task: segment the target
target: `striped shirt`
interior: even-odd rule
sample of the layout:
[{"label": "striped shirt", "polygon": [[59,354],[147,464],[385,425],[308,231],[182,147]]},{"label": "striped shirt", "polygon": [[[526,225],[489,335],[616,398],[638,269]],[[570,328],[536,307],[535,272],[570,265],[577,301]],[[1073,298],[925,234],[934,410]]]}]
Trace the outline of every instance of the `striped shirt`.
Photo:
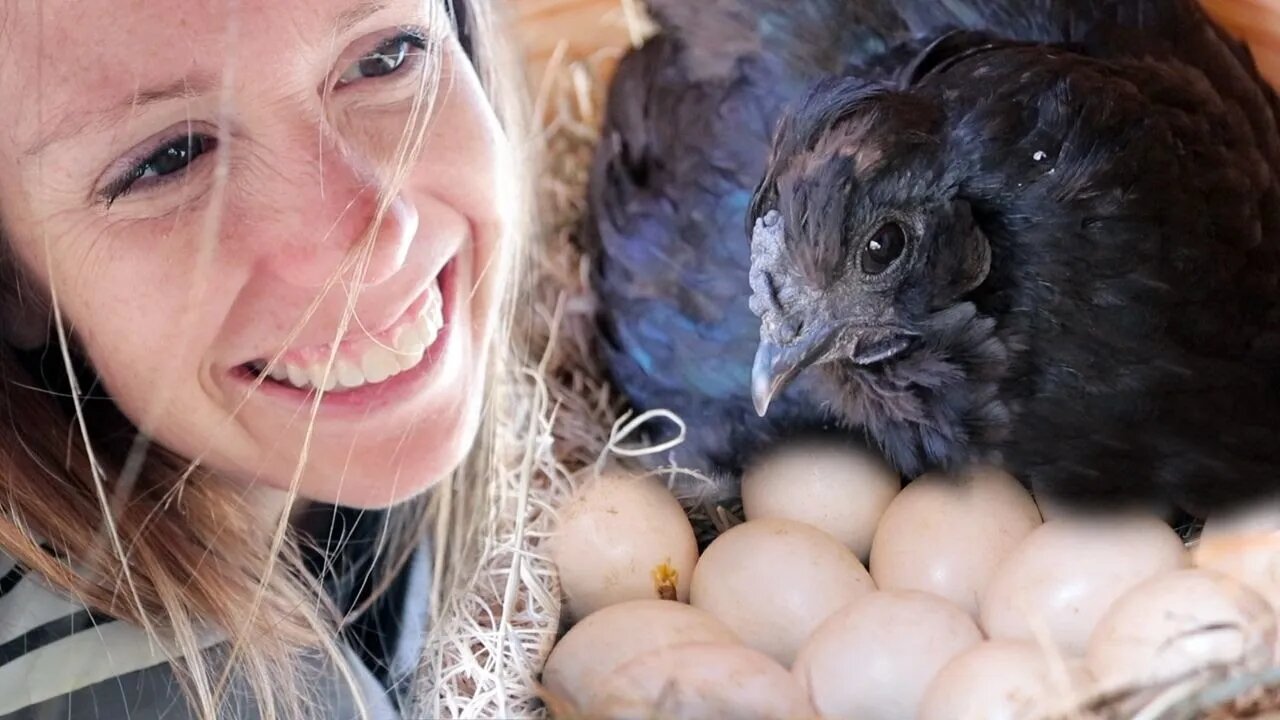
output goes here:
[{"label": "striped shirt", "polygon": [[[142,720],[195,718],[167,657],[143,629],[87,609],[82,604],[52,590],[4,555],[0,555],[0,720]],[[375,720],[399,720],[408,702],[409,682],[416,667],[427,616],[430,578],[430,548],[424,544],[391,582],[390,588],[364,613],[350,621],[339,644]],[[380,581],[373,551],[384,514],[323,506],[308,512],[307,523],[323,520],[330,530],[321,539],[325,551],[309,559],[313,569],[327,568],[324,583],[343,610],[357,606]],[[319,660],[302,669],[309,690],[324,714],[307,717],[341,720],[358,717],[357,703],[336,668]],[[250,720],[259,717],[244,690],[234,688],[229,706],[219,711],[219,718]],[[214,668],[228,647],[219,633],[209,633],[199,639]]]}]

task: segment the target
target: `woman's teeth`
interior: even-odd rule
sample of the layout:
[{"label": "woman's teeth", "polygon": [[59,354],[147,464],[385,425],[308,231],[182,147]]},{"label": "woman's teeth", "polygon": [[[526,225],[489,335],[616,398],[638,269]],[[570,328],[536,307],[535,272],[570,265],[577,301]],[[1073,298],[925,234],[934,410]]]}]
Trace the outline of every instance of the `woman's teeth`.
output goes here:
[{"label": "woman's teeth", "polygon": [[[366,337],[344,343],[329,370],[329,350],[309,363],[277,362],[267,376],[279,382],[305,390],[322,388],[326,391],[343,391],[383,382],[392,377],[415,367],[421,363],[427,349],[433,345],[443,327],[443,303],[437,283],[428,291],[425,304],[419,314],[399,327],[376,337]],[[263,370],[262,363],[256,363],[252,366],[256,373]]]}]

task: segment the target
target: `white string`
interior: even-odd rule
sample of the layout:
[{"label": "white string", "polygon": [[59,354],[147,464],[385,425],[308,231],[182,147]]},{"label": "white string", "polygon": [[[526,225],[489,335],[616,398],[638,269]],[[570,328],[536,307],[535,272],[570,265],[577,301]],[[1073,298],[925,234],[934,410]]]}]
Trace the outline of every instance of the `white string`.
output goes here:
[{"label": "white string", "polygon": [[[686,426],[683,420],[673,412],[665,409],[651,409],[632,418],[630,412],[625,413],[614,422],[609,438],[595,464],[595,468],[597,475],[602,470],[611,454],[622,457],[633,458],[659,454],[669,451],[684,442],[686,435]],[[657,418],[664,418],[674,423],[679,429],[676,437],[655,445],[646,446],[640,445],[625,447],[620,444],[646,423]]]}]

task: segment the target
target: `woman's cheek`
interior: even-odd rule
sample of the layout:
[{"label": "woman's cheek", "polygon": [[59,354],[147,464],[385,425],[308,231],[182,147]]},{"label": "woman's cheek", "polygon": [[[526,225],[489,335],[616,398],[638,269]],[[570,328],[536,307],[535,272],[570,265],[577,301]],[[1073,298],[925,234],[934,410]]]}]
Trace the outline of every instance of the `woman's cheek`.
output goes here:
[{"label": "woman's cheek", "polygon": [[499,318],[499,300],[510,279],[510,263],[514,254],[512,229],[516,226],[519,196],[516,190],[517,175],[510,145],[469,69],[468,78],[457,82],[460,87],[440,123],[450,137],[440,139],[451,151],[435,159],[446,164],[444,176],[458,179],[446,186],[434,188],[452,205],[460,209],[468,218],[473,236],[477,283],[472,310],[473,321],[481,325],[481,351],[487,351]]},{"label": "woman's cheek", "polygon": [[80,338],[97,375],[108,392],[135,423],[145,423],[147,419],[139,414],[161,411],[160,404],[177,400],[189,395],[190,389],[198,387],[198,379],[188,343],[168,341],[143,330],[147,319],[139,318],[126,326],[99,318],[89,322],[94,329]]},{"label": "woman's cheek", "polygon": [[[105,262],[86,273],[86,281],[73,292],[67,292],[63,311],[104,385],[135,423],[147,421],[134,413],[164,412],[164,405],[177,402],[190,406],[203,391],[202,370],[212,339],[209,329],[218,327],[208,316],[218,305],[196,296],[201,286],[212,287],[216,283],[198,281],[183,262],[169,260],[161,253],[136,253],[133,262]],[[139,254],[148,261],[137,262]]]}]

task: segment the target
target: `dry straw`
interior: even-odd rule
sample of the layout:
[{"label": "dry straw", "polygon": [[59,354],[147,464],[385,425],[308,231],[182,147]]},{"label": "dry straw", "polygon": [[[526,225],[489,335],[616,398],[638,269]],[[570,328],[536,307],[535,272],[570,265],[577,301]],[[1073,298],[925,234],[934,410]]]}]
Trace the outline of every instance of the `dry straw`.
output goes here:
[{"label": "dry straw", "polygon": [[[537,675],[562,625],[559,584],[544,545],[553,525],[554,511],[582,481],[609,463],[629,463],[631,456],[649,451],[628,444],[626,438],[637,422],[607,382],[595,350],[595,302],[589,283],[589,263],[572,240],[583,213],[588,167],[598,136],[607,76],[619,53],[603,51],[584,61],[567,62],[563,44],[551,57],[536,96],[535,117],[546,119],[542,131],[545,161],[538,188],[543,227],[532,263],[532,296],[520,305],[515,341],[527,366],[510,374],[499,407],[499,447],[506,447],[486,508],[479,509],[468,532],[483,539],[449,561],[475,570],[459,577],[439,598],[422,672],[423,718],[541,718],[547,713]],[[1174,681],[1112,693],[1059,716],[1061,720],[1171,720],[1257,718],[1280,720],[1280,669],[1246,676],[1227,668],[1214,668]],[[667,479],[689,511],[702,540],[738,522],[740,510],[716,480],[672,472]],[[620,0],[620,10],[630,24],[632,41],[640,42],[649,30],[633,1]]]},{"label": "dry straw", "polygon": [[531,297],[520,303],[515,328],[516,353],[528,366],[509,373],[498,393],[498,446],[504,449],[486,511],[455,522],[476,524],[468,533],[483,539],[449,561],[475,569],[451,585],[439,603],[422,670],[422,715],[433,718],[520,718],[546,715],[536,679],[560,627],[560,588],[543,542],[552,526],[553,511],[572,491],[581,476],[592,472],[621,409],[593,358],[594,306],[587,284],[586,264],[572,244],[573,222],[581,215],[588,162],[597,134],[592,120],[600,101],[588,94],[604,83],[587,75],[590,64],[564,65],[562,50],[553,60],[537,99],[537,117],[555,116],[543,131],[545,163],[537,191],[544,225],[531,260]]}]

